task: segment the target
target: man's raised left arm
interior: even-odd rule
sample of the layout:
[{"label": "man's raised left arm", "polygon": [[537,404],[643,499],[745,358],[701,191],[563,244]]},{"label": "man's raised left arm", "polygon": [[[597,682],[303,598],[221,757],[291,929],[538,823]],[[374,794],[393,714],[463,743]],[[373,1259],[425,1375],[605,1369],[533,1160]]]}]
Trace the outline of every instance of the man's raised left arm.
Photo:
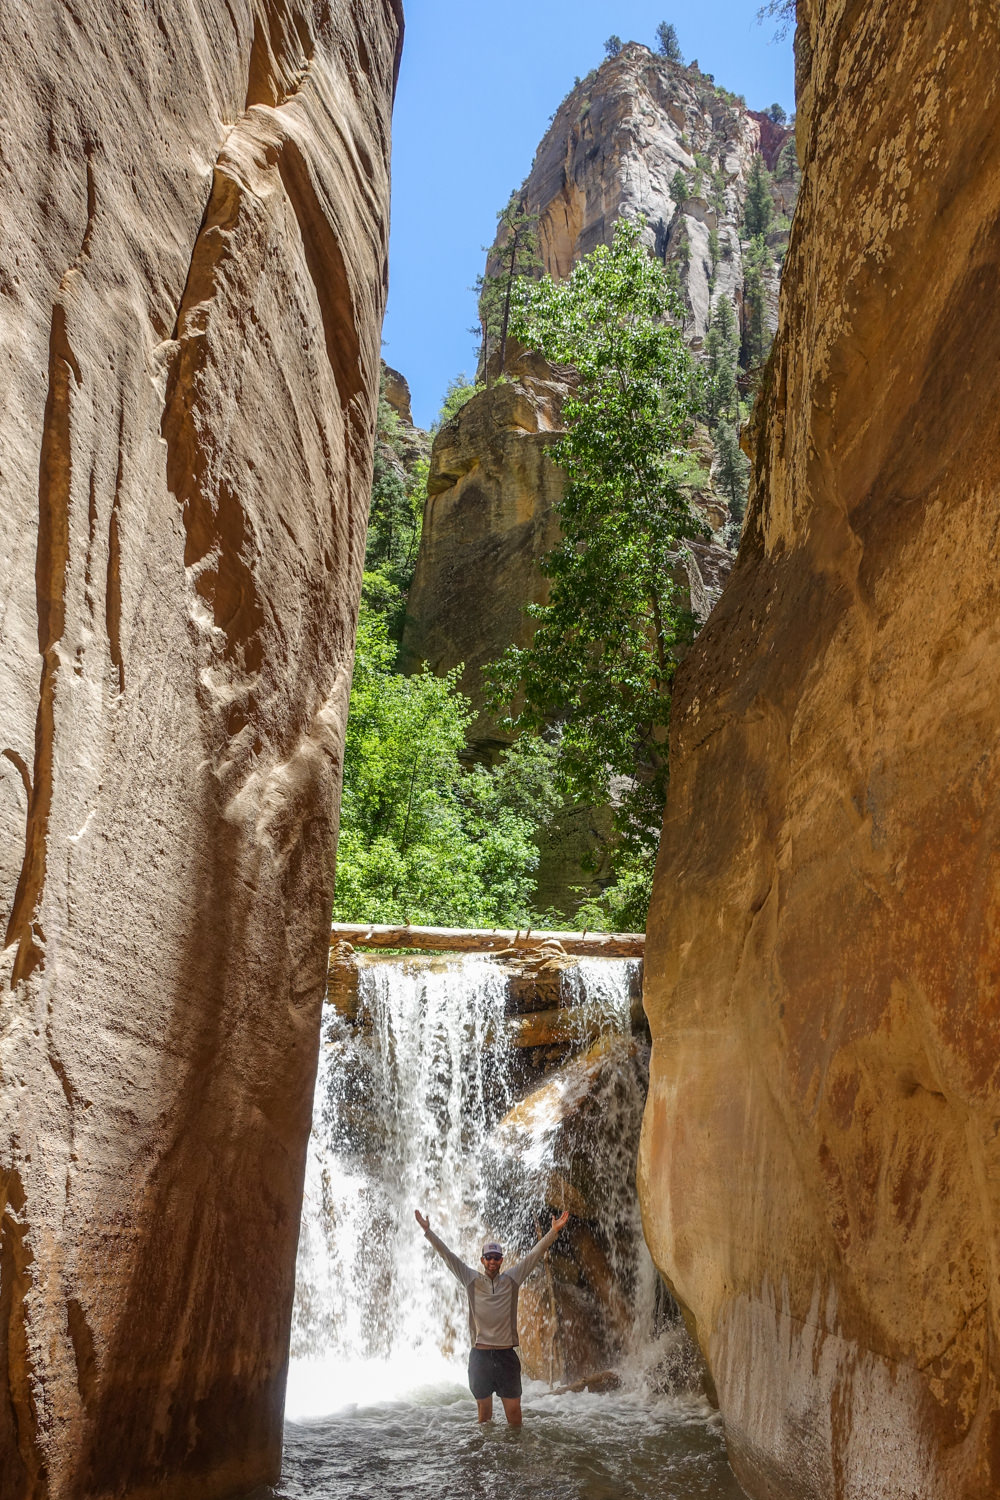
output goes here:
[{"label": "man's raised left arm", "polygon": [[517,1285],[521,1285],[555,1242],[558,1235],[569,1221],[569,1211],[565,1209],[559,1217],[553,1217],[551,1228],[522,1259],[509,1269],[507,1273]]}]

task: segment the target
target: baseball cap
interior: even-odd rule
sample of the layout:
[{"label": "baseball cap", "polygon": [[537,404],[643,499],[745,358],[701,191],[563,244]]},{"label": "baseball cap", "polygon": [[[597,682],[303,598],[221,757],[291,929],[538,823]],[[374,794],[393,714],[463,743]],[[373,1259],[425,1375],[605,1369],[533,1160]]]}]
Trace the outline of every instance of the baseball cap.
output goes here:
[{"label": "baseball cap", "polygon": [[501,1245],[495,1240],[489,1240],[484,1243],[482,1250],[482,1255],[484,1258],[490,1255],[503,1257],[503,1250]]}]

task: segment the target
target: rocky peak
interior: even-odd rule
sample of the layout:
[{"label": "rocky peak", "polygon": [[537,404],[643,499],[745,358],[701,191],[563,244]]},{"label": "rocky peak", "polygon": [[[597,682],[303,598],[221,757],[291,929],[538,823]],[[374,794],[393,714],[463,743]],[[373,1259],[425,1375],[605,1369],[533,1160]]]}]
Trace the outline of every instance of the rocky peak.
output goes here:
[{"label": "rocky peak", "polygon": [[407,379],[400,373],[382,361],[383,391],[386,401],[404,425],[412,428],[414,424],[412,415],[410,390]]},{"label": "rocky peak", "polygon": [[[666,261],[676,261],[689,310],[689,337],[703,338],[712,295],[717,288],[741,306],[742,266],[739,230],[751,162],[760,148],[761,128],[742,103],[695,67],[678,65],[637,43],[628,43],[619,54],[578,82],[559,106],[540,145],[522,191],[527,211],[538,215],[540,250],[544,271],[558,280],[568,275],[576,261],[613,236],[615,222],[623,215],[645,219],[647,243]],[[713,265],[711,234],[718,233],[717,255]]]},{"label": "rocky peak", "polygon": [[750,117],[757,122],[760,130],[760,152],[769,170],[774,172],[784,146],[794,135],[794,130],[791,126],[777,124],[766,112],[748,111]]}]

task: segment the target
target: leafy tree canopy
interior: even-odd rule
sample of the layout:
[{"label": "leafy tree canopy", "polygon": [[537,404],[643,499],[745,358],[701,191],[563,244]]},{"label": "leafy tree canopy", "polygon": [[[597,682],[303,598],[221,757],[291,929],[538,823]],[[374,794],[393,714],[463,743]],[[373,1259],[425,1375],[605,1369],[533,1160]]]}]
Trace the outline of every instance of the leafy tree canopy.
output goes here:
[{"label": "leafy tree canopy", "polygon": [[523,731],[559,724],[561,786],[578,801],[615,804],[622,860],[632,853],[649,872],[657,843],[667,776],[666,732],[677,647],[692,637],[692,623],[674,579],[679,541],[699,533],[677,479],[691,416],[692,369],[682,334],[683,314],[676,288],[661,263],[652,259],[641,242],[640,225],[620,219],[611,247],[600,246],[560,284],[547,278],[525,289],[514,320],[515,335],[523,345],[577,371],[578,385],[562,408],[567,433],[547,450],[565,472],[566,484],[559,510],[562,540],[540,565],[550,584],[549,603],[531,609],[537,628],[528,648],[510,648],[488,674],[495,705],[518,703],[512,721]]},{"label": "leafy tree canopy", "polygon": [[438,416],[431,429],[434,433],[454,417],[479,388],[475,382],[471,380],[465,372],[461,372],[449,382]]},{"label": "leafy tree canopy", "polygon": [[406,591],[412,578],[420,535],[428,467],[426,459],[420,458],[408,465],[400,420],[385,398],[383,377],[379,404],[363,585],[363,594],[368,603],[385,615],[390,633],[397,640],[401,635]]},{"label": "leafy tree canopy", "polygon": [[758,8],[757,18],[760,25],[770,19],[776,22],[774,35],[776,40],[783,39],[795,24],[796,18],[796,0],[768,0]]},{"label": "leafy tree canopy", "polygon": [[622,49],[622,40],[618,35],[613,34],[604,42],[604,49],[605,53],[608,58],[613,58],[619,55]]},{"label": "leafy tree canopy", "polygon": [[427,671],[406,679],[394,672],[395,650],[383,618],[362,606],[344,758],[344,781],[334,920],[472,925],[540,925],[530,906],[539,854],[533,835],[558,804],[552,768],[555,751],[542,739],[524,739],[494,767],[465,768],[460,760],[473,710],[455,685],[459,669],[440,678]]},{"label": "leafy tree canopy", "polygon": [[774,103],[764,112],[775,125],[784,126],[787,121],[787,114],[780,103]]}]

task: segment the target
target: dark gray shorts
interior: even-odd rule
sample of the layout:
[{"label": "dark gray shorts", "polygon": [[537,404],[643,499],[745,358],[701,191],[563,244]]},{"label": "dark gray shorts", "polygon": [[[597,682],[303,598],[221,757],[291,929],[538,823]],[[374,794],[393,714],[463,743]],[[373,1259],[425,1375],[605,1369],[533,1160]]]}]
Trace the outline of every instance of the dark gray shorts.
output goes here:
[{"label": "dark gray shorts", "polygon": [[521,1368],[519,1359],[514,1349],[479,1349],[474,1347],[470,1352],[469,1363],[469,1383],[474,1397],[478,1400],[486,1399],[495,1393],[502,1398],[511,1399],[522,1395]]}]

